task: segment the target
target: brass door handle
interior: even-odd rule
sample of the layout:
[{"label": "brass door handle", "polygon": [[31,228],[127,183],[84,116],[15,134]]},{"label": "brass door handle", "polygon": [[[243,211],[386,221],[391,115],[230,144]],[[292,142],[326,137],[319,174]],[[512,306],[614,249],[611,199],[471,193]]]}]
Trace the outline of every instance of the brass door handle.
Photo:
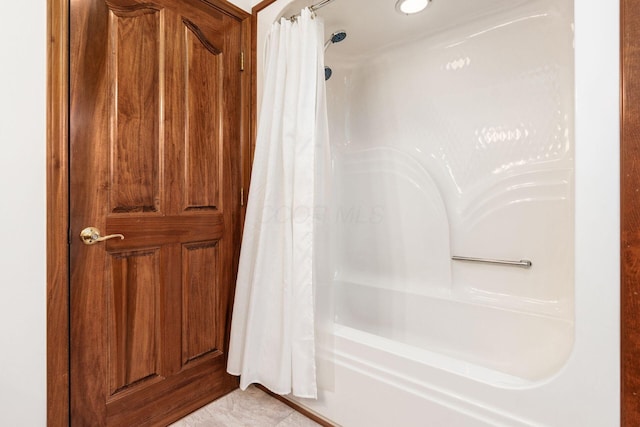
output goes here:
[{"label": "brass door handle", "polygon": [[80,236],[81,240],[87,245],[92,245],[96,243],[115,238],[119,237],[120,239],[124,239],[124,235],[120,234],[113,234],[105,236],[104,237],[100,236],[100,232],[97,228],[93,227],[87,227],[81,231]]}]

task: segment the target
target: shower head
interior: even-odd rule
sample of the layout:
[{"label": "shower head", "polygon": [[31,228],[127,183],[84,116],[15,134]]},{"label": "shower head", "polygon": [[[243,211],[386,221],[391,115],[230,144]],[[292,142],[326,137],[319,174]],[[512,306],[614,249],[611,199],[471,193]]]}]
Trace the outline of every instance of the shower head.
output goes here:
[{"label": "shower head", "polygon": [[325,65],[324,71],[325,77],[325,81],[331,78],[332,74],[332,69],[330,67],[326,66]]},{"label": "shower head", "polygon": [[[325,51],[331,44],[338,43],[342,41],[346,38],[347,34],[345,30],[339,30],[332,33],[330,39],[326,41],[324,47]],[[332,69],[326,65],[324,70],[325,76],[325,81],[330,79],[332,74]]]},{"label": "shower head", "polygon": [[346,31],[342,30],[337,30],[339,31],[336,31],[331,35],[330,39],[325,42],[325,50],[332,44],[341,42],[345,39],[347,35]]},{"label": "shower head", "polygon": [[337,43],[343,41],[346,37],[347,36],[346,31],[342,30],[341,30],[334,32],[331,36],[330,41],[333,43]]}]

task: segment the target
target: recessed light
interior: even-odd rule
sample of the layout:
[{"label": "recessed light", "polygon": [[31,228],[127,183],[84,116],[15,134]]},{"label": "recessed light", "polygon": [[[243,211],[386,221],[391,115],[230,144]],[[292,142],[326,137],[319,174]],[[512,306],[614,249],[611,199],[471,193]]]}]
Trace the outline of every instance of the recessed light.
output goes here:
[{"label": "recessed light", "polygon": [[400,13],[408,15],[417,13],[423,11],[427,7],[431,0],[398,0],[396,4],[396,10]]}]

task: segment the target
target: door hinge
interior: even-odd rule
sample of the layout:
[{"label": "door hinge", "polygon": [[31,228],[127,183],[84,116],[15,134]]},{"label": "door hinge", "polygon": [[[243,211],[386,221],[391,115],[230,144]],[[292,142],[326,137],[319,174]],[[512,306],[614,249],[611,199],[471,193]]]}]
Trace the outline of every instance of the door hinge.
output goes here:
[{"label": "door hinge", "polygon": [[245,63],[245,56],[244,51],[241,51],[240,56],[240,71],[244,71]]},{"label": "door hinge", "polygon": [[244,207],[244,188],[241,187],[240,192],[240,206],[243,207]]}]

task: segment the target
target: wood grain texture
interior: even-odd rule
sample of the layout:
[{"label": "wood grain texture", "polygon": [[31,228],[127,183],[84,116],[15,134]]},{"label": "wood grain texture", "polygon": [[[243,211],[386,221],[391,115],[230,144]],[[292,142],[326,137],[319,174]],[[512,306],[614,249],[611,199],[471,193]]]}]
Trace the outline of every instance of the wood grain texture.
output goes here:
[{"label": "wood grain texture", "polygon": [[257,14],[262,10],[269,6],[277,1],[278,0],[262,0],[262,1],[255,5],[252,9],[252,13],[257,19]]},{"label": "wood grain texture", "polygon": [[[241,161],[245,105],[250,99],[242,97],[243,78],[239,65],[246,14],[237,15],[224,3],[219,9],[202,0],[107,0],[78,0],[71,8],[71,118],[70,151],[71,317],[71,421],[79,425],[164,425],[238,386],[236,378],[225,373],[231,307],[239,254],[241,214],[239,195],[243,176]],[[92,225],[107,234],[121,233],[126,237],[88,247],[76,238],[82,228]]]},{"label": "wood grain texture", "polygon": [[621,399],[622,427],[634,427],[640,425],[640,206],[638,192],[640,188],[640,3],[633,0],[621,0],[621,144],[621,354],[622,382]]},{"label": "wood grain texture", "polygon": [[108,314],[108,343],[109,353],[108,368],[110,376],[110,394],[114,395],[125,387],[144,386],[141,381],[159,375],[161,354],[159,346],[161,328],[159,323],[161,306],[159,295],[163,285],[160,273],[160,251],[157,249],[111,254],[108,284],[107,310]]},{"label": "wood grain texture", "polygon": [[195,360],[208,353],[224,348],[225,328],[220,326],[226,325],[225,319],[221,315],[225,314],[225,302],[220,300],[220,296],[225,293],[217,281],[219,265],[219,255],[216,241],[183,245],[183,292],[182,296],[183,304],[183,328],[182,332],[183,342],[183,365]]},{"label": "wood grain texture", "polygon": [[[69,375],[69,256],[68,252],[69,202],[69,187],[70,183],[68,155],[69,151],[69,94],[70,86],[69,53],[70,5],[68,0],[47,0],[47,20],[49,41],[47,55],[47,219],[47,418],[49,426],[65,426],[70,424]],[[250,37],[246,36],[251,30],[250,16],[233,4],[222,1],[203,1],[196,4],[196,9],[209,9],[212,5],[225,14],[242,22],[243,34],[241,42],[245,50],[249,50]],[[249,119],[251,108],[249,95],[251,86],[248,82],[251,72],[250,63],[242,79],[242,96],[239,100],[242,106],[242,148],[249,152],[251,123]],[[179,271],[174,264],[167,262],[181,250],[177,247],[162,253],[162,274],[172,277],[179,277]],[[192,398],[189,405],[180,408],[184,415],[210,401],[210,396]],[[162,341],[173,345],[168,335],[175,336],[175,332],[180,330],[181,324],[164,325]],[[163,398],[157,400],[157,404],[173,410],[170,390],[176,384],[168,384]],[[86,119],[88,110],[81,110],[72,126],[81,127]],[[162,361],[165,371],[170,372],[169,366],[175,366],[178,358],[167,357]],[[85,57],[85,62],[89,67],[92,61],[97,65],[100,58],[90,53]],[[160,295],[162,299],[168,300],[177,297],[176,292],[166,291]],[[90,425],[99,425],[102,415],[98,412],[90,421]],[[206,383],[210,378],[187,378],[186,383],[200,381]],[[165,185],[170,194],[176,189],[174,180]],[[224,365],[218,362],[217,375],[224,371]],[[248,177],[251,170],[245,169],[242,177]],[[227,306],[227,320],[230,321],[231,309]],[[174,420],[180,417],[180,411],[174,411]],[[178,129],[181,123],[177,119],[173,124]],[[244,178],[242,186],[248,186],[248,178]],[[228,297],[230,302],[233,297],[232,292]],[[173,76],[166,76],[169,83]],[[80,425],[83,420],[75,420]],[[177,313],[167,315],[175,317]],[[237,386],[237,380],[231,384]]]},{"label": "wood grain texture", "polygon": [[162,94],[160,79],[164,66],[161,62],[160,35],[160,21],[162,12],[153,8],[136,8],[129,10],[123,8],[111,9],[108,40],[110,87],[110,142],[113,153],[111,159],[113,172],[110,176],[111,181],[110,185],[111,193],[109,199],[112,212],[155,212],[160,210],[160,156],[163,140],[160,130],[163,119],[160,108],[160,98]]},{"label": "wood grain texture", "polygon": [[186,21],[186,40],[185,63],[189,65],[186,70],[186,86],[187,108],[185,116],[187,122],[185,144],[185,209],[212,209],[221,208],[218,201],[221,168],[220,160],[223,124],[219,119],[222,105],[223,69],[222,53],[206,38],[195,24]]},{"label": "wood grain texture", "polygon": [[208,241],[222,238],[224,227],[223,223],[224,219],[220,213],[212,213],[208,215],[178,215],[152,216],[144,217],[138,214],[134,215],[110,216],[107,220],[107,225],[105,234],[120,233],[127,237],[123,240],[113,239],[105,242],[108,250],[121,250],[125,248],[139,248],[176,243],[184,243],[196,241]]},{"label": "wood grain texture", "polygon": [[[107,388],[103,381],[86,381],[90,378],[107,378],[107,342],[103,332],[106,328],[106,312],[100,307],[107,307],[104,300],[105,292],[95,292],[103,287],[105,261],[102,251],[87,251],[77,239],[81,229],[91,225],[104,230],[104,220],[99,212],[109,204],[106,192],[109,162],[101,150],[104,141],[109,141],[109,90],[107,66],[108,56],[107,43],[100,42],[109,32],[109,10],[103,2],[72,2],[70,17],[71,38],[70,43],[70,250],[70,410],[71,424],[86,425],[107,425],[107,411],[103,401]],[[78,191],[89,187],[91,191]],[[98,280],[86,280],[92,276]]]},{"label": "wood grain texture", "polygon": [[256,74],[254,64],[254,42],[253,33],[255,29],[253,25],[254,19],[252,15],[251,19],[243,20],[243,40],[248,41],[243,44],[249,48],[244,52],[245,64],[245,69],[243,73],[241,92],[242,99],[247,101],[242,103],[243,107],[241,113],[243,118],[242,120],[244,125],[241,130],[243,144],[241,153],[242,159],[242,198],[241,202],[242,206],[242,224],[244,224],[244,220],[246,213],[246,201],[248,197],[249,187],[253,158],[253,147],[255,139],[255,112],[256,108],[253,94],[255,86]]},{"label": "wood grain texture", "polygon": [[67,229],[68,225],[68,51],[68,0],[48,0],[47,17],[48,34],[47,57],[47,160],[46,164],[47,188],[47,260],[47,425],[52,426],[69,426],[69,390],[68,279]]}]

